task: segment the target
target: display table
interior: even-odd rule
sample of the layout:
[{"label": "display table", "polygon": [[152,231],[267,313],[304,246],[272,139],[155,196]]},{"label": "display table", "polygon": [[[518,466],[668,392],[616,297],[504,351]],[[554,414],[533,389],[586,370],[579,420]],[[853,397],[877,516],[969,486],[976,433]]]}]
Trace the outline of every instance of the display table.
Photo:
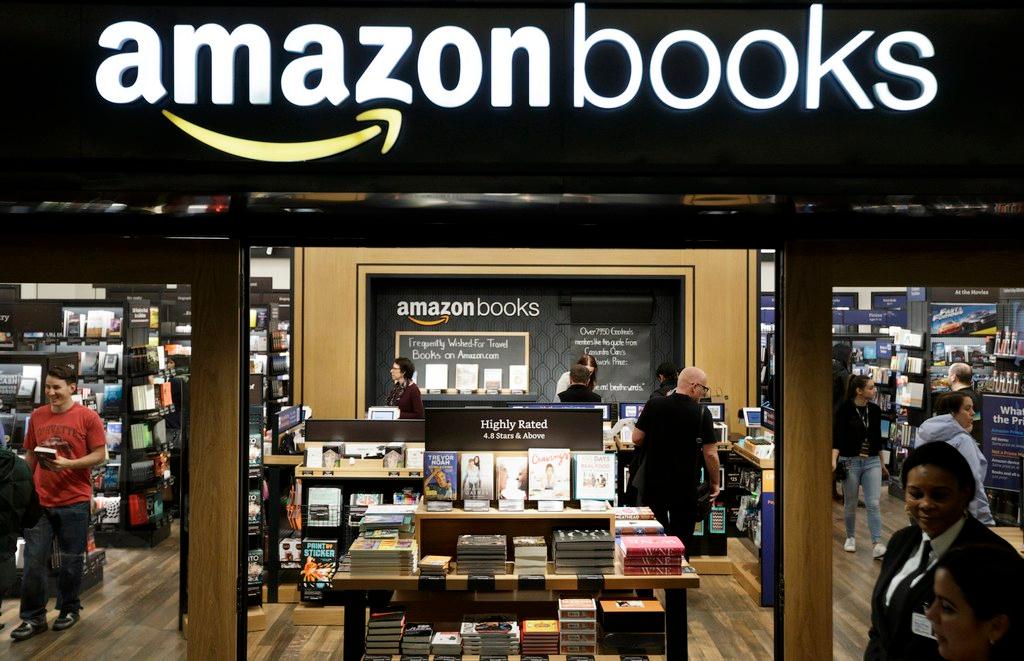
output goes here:
[{"label": "display table", "polygon": [[1008,542],[1024,557],[1024,532],[1019,527],[1013,526],[999,526],[988,528],[993,532]]}]

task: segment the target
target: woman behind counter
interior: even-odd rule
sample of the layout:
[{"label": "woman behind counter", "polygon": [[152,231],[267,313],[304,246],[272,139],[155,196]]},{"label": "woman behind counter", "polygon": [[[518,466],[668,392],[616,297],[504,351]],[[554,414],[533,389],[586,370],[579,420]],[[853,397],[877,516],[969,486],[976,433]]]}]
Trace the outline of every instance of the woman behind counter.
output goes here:
[{"label": "woman behind counter", "polygon": [[872,596],[871,626],[868,645],[864,656],[865,660],[940,659],[939,648],[925,611],[935,598],[934,585],[936,566],[950,548],[968,544],[990,544],[1012,550],[1011,546],[968,513],[968,505],[975,494],[975,481],[969,465],[958,451],[946,443],[931,443],[918,448],[909,454],[903,465],[902,479],[905,495],[906,510],[915,523],[895,533],[890,541]]},{"label": "woman behind counter", "polygon": [[390,370],[390,377],[394,384],[391,390],[386,397],[385,405],[399,408],[401,419],[424,419],[424,409],[420,392],[418,387],[412,380],[415,369],[414,363],[406,357],[397,357]]}]

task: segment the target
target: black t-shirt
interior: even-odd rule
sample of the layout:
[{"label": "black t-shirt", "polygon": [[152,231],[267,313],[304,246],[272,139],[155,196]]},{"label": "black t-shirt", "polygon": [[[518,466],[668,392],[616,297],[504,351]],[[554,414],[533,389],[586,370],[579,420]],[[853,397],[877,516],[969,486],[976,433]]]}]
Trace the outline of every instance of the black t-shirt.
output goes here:
[{"label": "black t-shirt", "polygon": [[593,402],[601,402],[602,398],[599,394],[594,392],[584,385],[578,384],[571,384],[568,389],[558,394],[560,401],[564,403]]},{"label": "black t-shirt", "polygon": [[866,409],[867,426],[865,423],[863,410],[859,411],[851,399],[841,403],[835,414],[833,434],[833,448],[838,449],[841,457],[856,457],[862,455],[862,447],[866,444],[867,456],[877,456],[882,447],[881,428],[881,409],[872,402],[868,403]]},{"label": "black t-shirt", "polygon": [[711,414],[694,400],[684,395],[673,393],[664,397],[655,397],[648,401],[635,425],[645,434],[642,446],[646,456],[643,501],[649,504],[687,506],[695,506],[698,471],[698,461],[703,445],[716,443]]}]

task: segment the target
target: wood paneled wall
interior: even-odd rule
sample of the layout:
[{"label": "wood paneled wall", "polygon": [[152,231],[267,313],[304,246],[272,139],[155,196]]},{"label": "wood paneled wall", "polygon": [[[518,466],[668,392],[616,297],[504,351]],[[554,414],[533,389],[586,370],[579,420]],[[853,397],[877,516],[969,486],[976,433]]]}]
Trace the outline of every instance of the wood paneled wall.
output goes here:
[{"label": "wood paneled wall", "polygon": [[832,659],[832,554],[830,485],[831,447],[830,295],[832,286],[889,286],[895,283],[918,286],[1019,286],[1024,278],[1024,244],[1018,242],[949,241],[864,243],[850,242],[803,242],[787,244],[783,255],[782,276],[785,351],[783,359],[784,417],[783,506],[785,582],[784,639],[787,659]]},{"label": "wood paneled wall", "polygon": [[188,641],[189,655],[195,658],[228,659],[236,657],[236,591],[238,568],[239,487],[238,482],[239,448],[240,301],[241,290],[239,246],[235,241],[202,241],[159,239],[95,239],[78,236],[64,240],[55,235],[44,238],[4,237],[0,259],[0,282],[107,283],[148,284],[156,282],[187,283],[192,285],[194,358],[191,362],[190,502],[189,609],[191,622]]},{"label": "wood paneled wall", "polygon": [[312,406],[315,416],[327,418],[351,418],[360,416],[379,393],[364,393],[366,344],[364,328],[366,310],[366,277],[377,274],[462,275],[550,275],[554,276],[635,275],[681,275],[686,278],[685,311],[686,362],[706,369],[710,384],[729,396],[728,405],[730,412],[755,400],[758,332],[756,252],[741,250],[640,250],[434,249],[306,248],[296,252],[296,347],[295,372],[301,383],[302,402]]}]

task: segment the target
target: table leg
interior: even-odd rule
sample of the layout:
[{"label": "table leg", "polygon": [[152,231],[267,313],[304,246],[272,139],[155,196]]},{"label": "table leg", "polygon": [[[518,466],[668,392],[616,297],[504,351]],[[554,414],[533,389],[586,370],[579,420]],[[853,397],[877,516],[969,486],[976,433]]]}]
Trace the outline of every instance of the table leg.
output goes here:
[{"label": "table leg", "polygon": [[670,661],[676,661],[688,658],[686,589],[666,589],[666,658]]},{"label": "table leg", "polygon": [[365,650],[364,643],[364,638],[366,626],[365,618],[366,600],[366,595],[364,591],[353,590],[344,592],[344,610],[343,655],[344,661],[357,661],[362,658]]}]

